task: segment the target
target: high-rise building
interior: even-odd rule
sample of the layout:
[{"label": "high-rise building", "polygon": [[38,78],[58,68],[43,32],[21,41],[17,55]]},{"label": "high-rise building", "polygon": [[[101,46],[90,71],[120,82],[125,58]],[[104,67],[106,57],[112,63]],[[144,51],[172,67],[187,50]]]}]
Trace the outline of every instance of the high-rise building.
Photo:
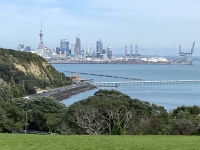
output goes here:
[{"label": "high-rise building", "polygon": [[76,46],[77,45],[73,44],[71,46],[71,56],[72,58],[76,58],[75,50]]},{"label": "high-rise building", "polygon": [[86,55],[89,55],[87,56],[91,55],[91,46],[87,46],[86,51]]},{"label": "high-rise building", "polygon": [[71,54],[75,54],[75,44],[74,44],[72,45],[71,46]]},{"label": "high-rise building", "polygon": [[99,58],[100,58],[101,53],[102,55],[103,49],[103,44],[101,40],[100,38],[100,40],[96,42],[96,57]]},{"label": "high-rise building", "polygon": [[75,46],[76,44],[75,49],[75,53],[78,57],[81,53],[81,42],[79,37],[76,37],[76,42]]},{"label": "high-rise building", "polygon": [[60,44],[60,46],[61,54],[65,54],[65,52],[68,56],[69,54],[69,42],[65,39],[61,39]]},{"label": "high-rise building", "polygon": [[112,48],[111,47],[107,47],[107,57],[110,59],[112,59]]}]

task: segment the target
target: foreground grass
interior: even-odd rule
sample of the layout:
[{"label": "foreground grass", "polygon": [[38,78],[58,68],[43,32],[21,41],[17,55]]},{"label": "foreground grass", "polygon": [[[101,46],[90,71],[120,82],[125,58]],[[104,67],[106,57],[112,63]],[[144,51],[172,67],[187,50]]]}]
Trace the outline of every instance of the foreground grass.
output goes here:
[{"label": "foreground grass", "polygon": [[158,136],[102,136],[98,136],[76,135],[78,136],[73,135],[69,136],[55,135],[40,135],[8,134],[0,134],[0,149],[3,150],[135,150],[142,150],[140,149],[147,150],[195,150],[200,149],[200,137],[196,136],[162,136],[164,135]]}]

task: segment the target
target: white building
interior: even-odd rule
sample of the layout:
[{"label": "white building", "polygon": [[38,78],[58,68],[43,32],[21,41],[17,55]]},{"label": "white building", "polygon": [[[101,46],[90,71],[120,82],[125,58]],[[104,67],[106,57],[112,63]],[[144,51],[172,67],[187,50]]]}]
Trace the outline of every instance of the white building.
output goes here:
[{"label": "white building", "polygon": [[87,46],[86,50],[86,54],[89,55],[91,54],[91,46]]},{"label": "white building", "polygon": [[75,44],[71,45],[71,53],[72,55],[75,54]]},{"label": "white building", "polygon": [[18,51],[25,51],[25,49],[24,44],[19,44],[18,49]]}]

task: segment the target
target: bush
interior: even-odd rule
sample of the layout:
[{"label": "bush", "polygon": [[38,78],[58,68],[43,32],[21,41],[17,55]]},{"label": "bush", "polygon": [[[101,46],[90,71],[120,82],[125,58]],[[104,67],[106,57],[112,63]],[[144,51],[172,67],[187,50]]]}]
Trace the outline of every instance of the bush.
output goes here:
[{"label": "bush", "polygon": [[185,119],[181,119],[177,120],[177,121],[174,126],[174,134],[187,135],[191,135],[196,129],[194,124],[191,120]]}]

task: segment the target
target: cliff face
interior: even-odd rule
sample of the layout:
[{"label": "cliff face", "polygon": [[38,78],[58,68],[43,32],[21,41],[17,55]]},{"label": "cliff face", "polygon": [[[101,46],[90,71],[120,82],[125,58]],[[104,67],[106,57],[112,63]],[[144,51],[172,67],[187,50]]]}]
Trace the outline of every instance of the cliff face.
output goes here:
[{"label": "cliff face", "polygon": [[70,83],[70,79],[69,77],[65,77],[64,73],[60,73],[43,58],[33,53],[23,52],[7,49],[0,49],[0,78],[7,83],[8,87],[8,90],[11,91],[12,95],[15,97],[32,94],[36,92],[37,90],[42,89],[47,89],[72,84]]}]

